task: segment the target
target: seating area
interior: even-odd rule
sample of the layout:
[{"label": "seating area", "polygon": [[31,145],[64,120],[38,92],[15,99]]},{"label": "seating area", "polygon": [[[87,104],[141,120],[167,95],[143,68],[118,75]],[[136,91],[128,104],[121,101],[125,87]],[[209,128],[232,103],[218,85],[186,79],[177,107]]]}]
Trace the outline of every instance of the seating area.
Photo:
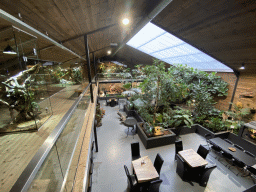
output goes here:
[{"label": "seating area", "polygon": [[[121,123],[117,114],[119,110],[118,106],[113,107],[105,106],[103,100],[100,105],[106,110],[106,114],[102,120],[102,126],[98,128],[98,138],[99,152],[94,154],[94,169],[92,177],[92,192],[102,191],[106,192],[119,191],[158,191],[162,192],[177,191],[211,191],[222,192],[226,191],[241,192],[253,186],[253,181],[249,173],[241,170],[239,175],[226,165],[230,162],[224,162],[221,154],[215,159],[217,155],[212,146],[210,152],[207,146],[207,142],[205,138],[195,133],[181,135],[180,142],[166,146],[149,149],[146,150],[137,134],[132,137],[127,135],[128,128]],[[141,175],[137,176],[139,172],[134,169],[133,161],[141,162],[146,161],[146,157],[152,163],[144,165],[151,165],[159,176],[143,185],[141,185],[140,179]],[[202,168],[192,169],[181,156],[181,152],[187,151],[192,150],[197,154],[197,158],[207,162],[207,165]],[[191,176],[191,169],[193,174],[197,170],[195,174]],[[124,165],[128,168],[124,170]],[[217,145],[215,149],[219,149]],[[175,155],[177,160],[175,162]],[[239,164],[238,160],[236,163]]]}]

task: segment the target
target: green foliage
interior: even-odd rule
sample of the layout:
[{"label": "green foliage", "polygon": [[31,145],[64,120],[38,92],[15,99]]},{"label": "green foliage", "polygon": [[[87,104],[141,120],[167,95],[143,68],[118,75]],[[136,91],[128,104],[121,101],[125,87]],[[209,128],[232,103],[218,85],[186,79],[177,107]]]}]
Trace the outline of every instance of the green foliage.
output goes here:
[{"label": "green foliage", "polygon": [[123,85],[123,89],[124,88],[127,90],[131,88],[131,83],[127,83]]},{"label": "green foliage", "polygon": [[81,69],[80,67],[75,67],[77,68],[73,68],[72,70],[73,82],[74,80],[76,84],[77,84],[81,83],[83,79]]},{"label": "green foliage", "polygon": [[186,125],[187,127],[191,127],[193,124],[193,122],[191,116],[191,112],[189,110],[185,110],[181,108],[177,108],[174,112],[174,116],[172,117],[174,121],[174,127],[178,127]]}]

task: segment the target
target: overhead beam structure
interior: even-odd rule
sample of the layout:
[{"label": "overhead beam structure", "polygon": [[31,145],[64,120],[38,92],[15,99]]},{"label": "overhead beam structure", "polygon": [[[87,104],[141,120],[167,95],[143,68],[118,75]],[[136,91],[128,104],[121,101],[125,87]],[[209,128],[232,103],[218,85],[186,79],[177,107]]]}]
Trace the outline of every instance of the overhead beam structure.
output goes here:
[{"label": "overhead beam structure", "polygon": [[54,45],[68,52],[85,61],[87,60],[76,53],[72,51],[66,47],[62,45],[56,41],[52,39],[46,35],[45,35],[39,31],[28,25],[22,21],[14,17],[8,13],[0,9],[0,18],[2,18],[8,21],[14,25],[22,30],[28,31],[29,32],[38,37],[40,37],[47,40],[53,44]]}]

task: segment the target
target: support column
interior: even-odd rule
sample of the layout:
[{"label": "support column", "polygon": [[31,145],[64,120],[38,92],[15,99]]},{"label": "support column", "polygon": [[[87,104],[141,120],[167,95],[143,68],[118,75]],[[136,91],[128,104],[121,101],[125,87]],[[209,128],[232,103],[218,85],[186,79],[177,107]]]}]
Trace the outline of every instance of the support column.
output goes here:
[{"label": "support column", "polygon": [[229,110],[230,111],[232,107],[232,102],[233,104],[235,94],[237,87],[239,79],[239,77],[240,73],[238,71],[234,71],[235,74],[237,78],[235,84],[233,91],[232,98],[231,96],[231,101],[229,107],[228,111]]},{"label": "support column", "polygon": [[93,96],[92,83],[91,78],[91,74],[90,59],[89,53],[88,40],[87,35],[84,35],[85,50],[86,54],[87,65],[88,71],[88,75],[90,86],[91,100],[92,104],[94,101]]},{"label": "support column", "polygon": [[93,61],[95,73],[95,83],[97,86],[97,75],[96,66],[95,55],[93,51],[92,55],[93,53]]}]

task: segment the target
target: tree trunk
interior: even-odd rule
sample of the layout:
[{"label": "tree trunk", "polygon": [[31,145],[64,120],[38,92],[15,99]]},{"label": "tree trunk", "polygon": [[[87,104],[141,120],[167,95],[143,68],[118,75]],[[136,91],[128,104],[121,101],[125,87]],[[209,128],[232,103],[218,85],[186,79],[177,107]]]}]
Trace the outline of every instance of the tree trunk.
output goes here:
[{"label": "tree trunk", "polygon": [[160,82],[160,78],[158,75],[157,83],[157,87],[156,100],[154,110],[153,120],[153,124],[155,124],[156,116],[157,109],[158,107],[158,102],[159,92],[160,84],[159,86]]}]

